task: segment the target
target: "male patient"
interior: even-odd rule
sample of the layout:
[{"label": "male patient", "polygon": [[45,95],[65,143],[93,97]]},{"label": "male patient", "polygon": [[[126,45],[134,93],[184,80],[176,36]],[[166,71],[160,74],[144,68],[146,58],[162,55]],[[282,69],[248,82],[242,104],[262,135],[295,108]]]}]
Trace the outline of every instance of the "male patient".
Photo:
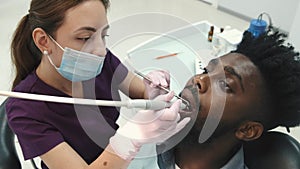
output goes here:
[{"label": "male patient", "polygon": [[[158,157],[158,162],[161,169],[174,169],[175,166],[181,169],[244,169],[248,167],[244,164],[243,142],[259,139],[262,133],[279,126],[290,127],[298,126],[300,119],[300,70],[299,53],[294,51],[293,47],[285,42],[286,35],[279,32],[276,28],[269,27],[267,31],[255,39],[251,33],[246,31],[241,42],[235,51],[210,61],[203,74],[196,75],[189,80],[186,85],[181,94],[182,97],[190,101],[192,112],[196,117],[195,123],[190,124],[192,128],[184,139],[171,150],[165,152]],[[214,129],[213,126],[207,128],[203,127],[208,116],[218,124],[212,135],[206,140],[200,137],[200,132],[210,132],[205,130]],[[221,110],[221,116],[217,115]]]}]

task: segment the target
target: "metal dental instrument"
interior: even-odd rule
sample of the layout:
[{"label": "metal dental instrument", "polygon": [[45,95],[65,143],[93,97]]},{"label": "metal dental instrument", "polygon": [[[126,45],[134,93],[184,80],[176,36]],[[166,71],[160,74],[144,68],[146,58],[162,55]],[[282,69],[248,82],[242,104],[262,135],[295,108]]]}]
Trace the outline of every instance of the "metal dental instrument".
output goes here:
[{"label": "metal dental instrument", "polygon": [[[147,76],[136,70],[134,70],[134,74],[135,73],[148,81],[152,83],[151,79],[147,77]],[[184,105],[189,106],[189,102],[176,94],[174,96],[179,99],[182,100],[183,104],[186,104]],[[164,91],[169,93],[170,91],[170,90],[160,85],[157,86],[157,87],[163,90],[164,90]]]},{"label": "metal dental instrument", "polygon": [[[49,102],[63,103],[72,104],[87,105],[106,106],[117,107],[138,108],[143,109],[158,110],[163,109],[167,107],[169,107],[173,104],[171,102],[167,102],[154,100],[139,99],[123,101],[100,100],[77,98],[55,96],[45,95],[26,93],[17,92],[5,91],[0,91],[0,95],[5,96],[17,98],[33,100]],[[181,109],[185,109],[185,105],[181,104]]]}]

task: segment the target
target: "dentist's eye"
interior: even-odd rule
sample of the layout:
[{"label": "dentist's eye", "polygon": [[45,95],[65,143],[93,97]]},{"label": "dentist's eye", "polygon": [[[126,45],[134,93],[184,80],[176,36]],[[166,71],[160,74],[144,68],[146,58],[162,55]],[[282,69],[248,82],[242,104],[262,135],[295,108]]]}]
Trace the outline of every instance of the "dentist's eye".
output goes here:
[{"label": "dentist's eye", "polygon": [[101,36],[102,40],[104,43],[105,45],[106,43],[107,37],[108,37],[110,36],[106,34]]},{"label": "dentist's eye", "polygon": [[81,38],[76,38],[81,41],[86,41],[90,39],[90,37],[83,37]]},{"label": "dentist's eye", "polygon": [[227,80],[220,80],[219,79],[218,84],[222,91],[223,91],[227,93],[232,93],[233,91],[226,81]]},{"label": "dentist's eye", "polygon": [[110,36],[109,35],[105,34],[107,35],[102,35],[101,39],[102,38],[104,40],[108,39],[106,38]]}]

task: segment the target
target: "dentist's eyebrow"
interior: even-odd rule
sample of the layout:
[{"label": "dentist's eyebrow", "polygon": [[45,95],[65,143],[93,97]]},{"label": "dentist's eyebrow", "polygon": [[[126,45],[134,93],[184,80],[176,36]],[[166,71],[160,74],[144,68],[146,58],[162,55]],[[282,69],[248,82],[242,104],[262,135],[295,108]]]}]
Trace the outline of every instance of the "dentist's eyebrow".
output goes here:
[{"label": "dentist's eyebrow", "polygon": [[106,30],[110,28],[110,27],[111,26],[107,25],[102,29],[105,30]]},{"label": "dentist's eyebrow", "polygon": [[[96,28],[88,26],[84,26],[86,27],[82,27],[75,31],[87,30],[88,31],[95,32],[98,30]],[[105,30],[109,29],[109,25],[106,25],[102,30],[104,31]]]},{"label": "dentist's eyebrow", "polygon": [[85,30],[93,32],[96,32],[97,30],[97,29],[93,27],[85,26],[86,27],[82,27],[76,30],[76,32],[80,31]]},{"label": "dentist's eyebrow", "polygon": [[234,68],[230,66],[224,66],[224,71],[236,77],[239,81],[240,86],[243,92],[244,92],[244,86],[242,80],[242,76],[236,72]]}]

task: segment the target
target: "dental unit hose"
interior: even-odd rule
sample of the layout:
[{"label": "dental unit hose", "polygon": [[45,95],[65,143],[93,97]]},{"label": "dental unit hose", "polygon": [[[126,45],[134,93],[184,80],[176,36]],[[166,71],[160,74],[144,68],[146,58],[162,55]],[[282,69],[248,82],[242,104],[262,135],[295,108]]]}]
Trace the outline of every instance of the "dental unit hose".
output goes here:
[{"label": "dental unit hose", "polygon": [[[125,101],[121,101],[99,100],[88,99],[78,98],[74,98],[64,97],[45,95],[26,93],[17,92],[5,91],[0,91],[0,95],[5,96],[23,99],[42,101],[50,102],[63,103],[69,104],[88,105],[101,106],[122,107],[126,107],[130,109],[132,108],[136,108],[154,110],[158,110],[163,109],[167,107],[169,107],[174,103],[170,102],[167,102],[155,100],[137,99],[129,100]],[[185,109],[186,105],[185,104],[181,104],[181,109]]]}]

